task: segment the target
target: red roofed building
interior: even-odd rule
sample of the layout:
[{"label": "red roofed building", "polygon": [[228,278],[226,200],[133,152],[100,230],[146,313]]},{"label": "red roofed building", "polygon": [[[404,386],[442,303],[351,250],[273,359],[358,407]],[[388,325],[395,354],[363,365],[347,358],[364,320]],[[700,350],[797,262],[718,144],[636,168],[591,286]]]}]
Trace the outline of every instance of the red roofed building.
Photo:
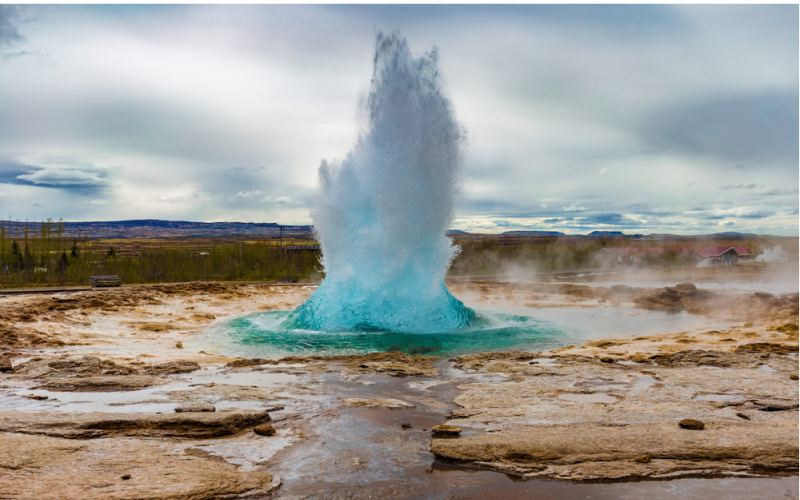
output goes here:
[{"label": "red roofed building", "polygon": [[746,246],[715,246],[711,247],[696,247],[701,258],[708,259],[714,265],[735,265],[740,260],[751,260],[755,258],[755,254]]},{"label": "red roofed building", "polygon": [[657,257],[662,255],[666,252],[672,252],[676,254],[695,255],[700,259],[705,259],[713,265],[736,265],[739,260],[751,260],[755,258],[755,254],[746,246],[703,246],[701,247],[620,247],[604,248],[598,253],[597,258],[605,258],[611,260],[615,260],[620,264],[636,264],[647,260],[647,257]]}]

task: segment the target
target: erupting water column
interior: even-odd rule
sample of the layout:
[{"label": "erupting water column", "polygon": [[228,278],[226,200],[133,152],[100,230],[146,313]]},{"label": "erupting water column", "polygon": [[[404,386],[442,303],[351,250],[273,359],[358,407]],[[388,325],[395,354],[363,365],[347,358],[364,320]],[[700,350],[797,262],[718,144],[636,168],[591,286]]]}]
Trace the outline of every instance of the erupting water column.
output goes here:
[{"label": "erupting water column", "polygon": [[292,314],[288,321],[295,328],[326,331],[390,331],[408,333],[448,332],[469,326],[476,314],[449,293],[443,282],[447,269],[458,249],[445,234],[452,220],[462,162],[465,132],[454,119],[452,107],[439,86],[436,49],[417,57],[412,56],[405,40],[394,34],[388,36],[378,33],[371,90],[364,104],[368,125],[351,152],[339,163],[322,162],[319,171],[321,190],[312,216],[316,233],[323,249],[326,277],[312,296]]}]

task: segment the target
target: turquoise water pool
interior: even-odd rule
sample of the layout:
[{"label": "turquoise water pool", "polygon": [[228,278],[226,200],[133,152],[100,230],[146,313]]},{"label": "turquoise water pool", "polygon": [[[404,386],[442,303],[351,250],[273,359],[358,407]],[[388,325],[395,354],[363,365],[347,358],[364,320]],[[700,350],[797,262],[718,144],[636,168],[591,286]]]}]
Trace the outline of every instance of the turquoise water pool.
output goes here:
[{"label": "turquoise water pool", "polygon": [[184,347],[227,356],[278,358],[291,355],[336,355],[394,351],[443,357],[449,357],[478,352],[513,349],[537,351],[559,348],[569,344],[576,334],[551,321],[504,313],[477,311],[475,321],[469,326],[453,332],[400,333],[388,331],[355,332],[351,331],[319,331],[293,327],[292,311],[274,311],[248,314],[227,320],[212,326],[184,342]]}]

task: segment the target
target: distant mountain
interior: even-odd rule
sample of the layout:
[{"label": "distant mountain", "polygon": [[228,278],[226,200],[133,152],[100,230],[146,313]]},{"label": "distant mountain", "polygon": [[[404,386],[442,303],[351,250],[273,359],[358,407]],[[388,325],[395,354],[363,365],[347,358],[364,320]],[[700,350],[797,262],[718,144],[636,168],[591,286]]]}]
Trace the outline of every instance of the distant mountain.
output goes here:
[{"label": "distant mountain", "polygon": [[[140,238],[197,237],[220,237],[247,236],[257,238],[277,237],[280,233],[280,226],[275,223],[257,223],[223,222],[208,223],[184,221],[149,220],[142,220],[79,222],[64,222],[66,235],[86,235],[90,238],[117,238],[121,239]],[[308,238],[312,236],[313,227],[308,225],[298,226],[288,226],[283,226],[283,236],[298,238]],[[29,228],[34,231],[38,230],[40,223],[31,221]],[[21,229],[25,223],[11,222],[12,232],[15,226]]]},{"label": "distant mountain", "polygon": [[562,232],[550,231],[530,231],[523,230],[519,231],[511,231],[503,232],[502,235],[519,236],[535,237],[538,236],[566,236],[566,234]]},{"label": "distant mountain", "polygon": [[[208,238],[227,237],[274,238],[280,235],[280,226],[276,223],[216,222],[211,223],[199,222],[146,219],[140,220],[82,222],[65,222],[65,231],[68,237],[75,235],[85,235],[92,238],[127,239],[140,238]],[[509,231],[498,234],[487,234],[457,230],[448,230],[447,236],[460,239],[478,239],[504,237],[528,238],[534,237],[603,238],[623,237],[633,239],[687,239],[740,238],[753,237],[751,233],[732,232],[698,235],[652,234],[648,235],[634,234],[626,234],[621,231],[594,231],[585,236],[554,231],[525,230]],[[283,230],[284,236],[292,238],[313,238],[313,225],[284,225]],[[22,235],[26,222],[0,221],[11,235]],[[41,222],[28,222],[29,231],[39,232]]]},{"label": "distant mountain", "polygon": [[749,233],[731,232],[723,232],[721,233],[715,233],[711,236],[718,237],[729,237],[737,238],[750,237],[753,235]]},{"label": "distant mountain", "polygon": [[593,231],[586,236],[593,237],[622,237],[627,236],[623,232],[619,231]]}]

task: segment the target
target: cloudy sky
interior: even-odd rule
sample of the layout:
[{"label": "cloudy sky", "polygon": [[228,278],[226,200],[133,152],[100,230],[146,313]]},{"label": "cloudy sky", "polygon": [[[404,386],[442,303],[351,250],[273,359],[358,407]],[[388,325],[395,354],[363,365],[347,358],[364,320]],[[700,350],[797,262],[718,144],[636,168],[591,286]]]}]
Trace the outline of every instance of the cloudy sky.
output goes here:
[{"label": "cloudy sky", "polygon": [[643,233],[695,233],[733,231],[798,235],[798,5],[668,6],[111,6],[0,6],[0,215],[19,219],[110,220],[157,218],[174,220],[309,223],[320,160],[343,158],[357,136],[357,103],[369,86],[376,30],[399,30],[416,53],[438,46],[444,85],[470,138],[462,195],[453,229],[486,232],[528,229],[584,233],[595,229]]}]

